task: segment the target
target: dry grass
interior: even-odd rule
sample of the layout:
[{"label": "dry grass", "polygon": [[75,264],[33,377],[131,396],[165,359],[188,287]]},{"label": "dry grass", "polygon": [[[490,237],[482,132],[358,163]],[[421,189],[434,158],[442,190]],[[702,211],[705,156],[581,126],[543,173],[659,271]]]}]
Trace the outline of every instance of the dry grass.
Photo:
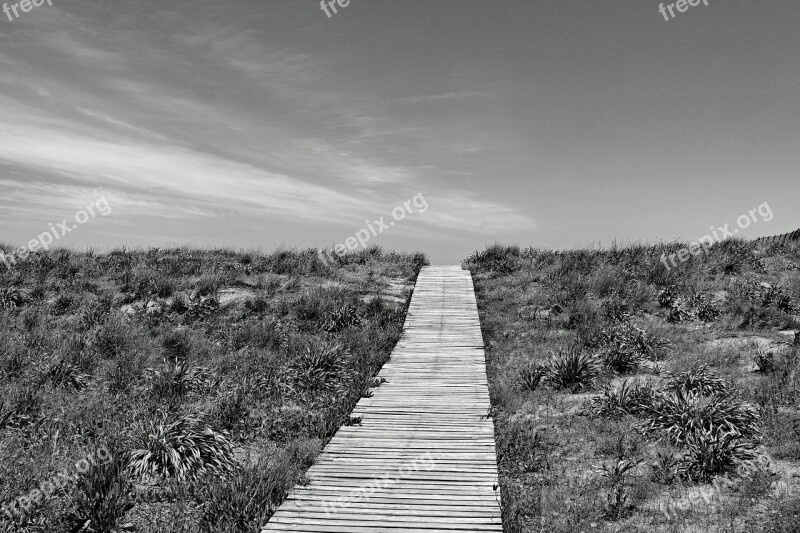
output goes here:
[{"label": "dry grass", "polygon": [[[314,251],[282,250],[271,254],[189,250],[118,250],[105,254],[58,251],[35,254],[13,271],[0,273],[0,505],[14,500],[62,472],[71,476],[63,486],[10,518],[0,510],[0,532],[78,531],[201,532],[246,533],[259,531],[334,432],[342,425],[399,338],[410,294],[408,290],[426,259],[421,255],[386,253],[373,248],[343,257],[333,267],[322,264]],[[101,447],[113,451],[114,462],[96,465],[77,477],[75,463]]]},{"label": "dry grass", "polygon": [[[498,447],[505,532],[719,532],[798,531],[800,480],[793,474],[800,466],[800,395],[800,353],[793,337],[780,331],[800,328],[800,246],[788,244],[768,247],[741,241],[727,241],[669,271],[660,262],[661,254],[675,252],[682,244],[557,252],[496,245],[467,259],[464,265],[474,273],[484,335]],[[552,381],[553,354],[561,354],[563,372],[570,379]],[[603,363],[600,374],[584,370],[591,360]],[[581,359],[563,360],[564,353],[581,353]]]}]

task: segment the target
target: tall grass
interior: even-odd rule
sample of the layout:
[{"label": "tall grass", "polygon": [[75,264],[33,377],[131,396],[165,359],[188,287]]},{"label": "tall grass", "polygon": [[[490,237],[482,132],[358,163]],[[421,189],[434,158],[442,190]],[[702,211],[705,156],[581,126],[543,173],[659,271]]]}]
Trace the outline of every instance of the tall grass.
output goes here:
[{"label": "tall grass", "polygon": [[[800,456],[792,421],[800,420],[800,364],[792,338],[778,334],[781,329],[799,329],[800,245],[788,242],[778,247],[732,239],[669,269],[660,260],[687,246],[683,243],[616,245],[606,249],[557,251],[496,244],[470,255],[462,264],[473,272],[485,342],[502,491],[504,530],[513,532],[646,531],[669,533],[686,530],[722,533],[759,531],[758,524],[777,525],[770,512],[790,512],[769,498],[770,489],[748,490],[755,481],[740,476],[741,466],[768,457],[785,462],[780,468],[796,469]],[[687,511],[678,522],[657,511],[665,498],[691,501],[690,494],[721,476],[733,479],[709,506]],[[749,348],[753,336],[769,348]],[[622,454],[617,444],[623,436],[627,444]],[[800,491],[789,475],[781,479]]]},{"label": "tall grass", "polygon": [[66,471],[101,442],[114,442],[124,460],[120,465],[93,470],[75,484],[32,507],[30,513],[12,520],[0,512],[0,531],[138,531],[146,533],[204,531],[257,532],[312,462],[322,445],[343,423],[401,334],[409,294],[402,292],[383,299],[385,286],[411,284],[427,261],[423,255],[387,252],[375,247],[339,258],[339,265],[323,265],[316,250],[279,250],[273,253],[181,249],[115,250],[107,254],[61,250],[33,254],[13,271],[0,270],[0,449],[19,452],[0,455],[0,503],[23,496],[44,479]]}]

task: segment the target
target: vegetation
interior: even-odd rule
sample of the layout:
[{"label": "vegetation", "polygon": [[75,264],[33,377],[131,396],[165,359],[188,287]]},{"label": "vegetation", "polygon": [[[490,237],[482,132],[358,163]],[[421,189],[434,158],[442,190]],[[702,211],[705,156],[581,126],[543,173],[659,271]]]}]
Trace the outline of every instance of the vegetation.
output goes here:
[{"label": "vegetation", "polygon": [[505,531],[566,533],[590,531],[676,532],[681,531],[733,532],[794,531],[797,527],[800,456],[800,323],[800,244],[767,244],[728,239],[668,270],[660,259],[685,246],[681,243],[564,252],[495,245],[474,254],[463,262],[474,276],[484,336],[497,440]]},{"label": "vegetation", "polygon": [[[400,335],[413,283],[426,258],[419,254],[396,254],[372,248],[323,263],[315,251],[281,250],[270,254],[180,249],[116,250],[106,254],[60,250],[36,253],[12,270],[0,270],[0,507],[0,532],[204,532],[257,533],[311,464],[327,440],[343,424],[391,352]],[[81,465],[81,460],[101,448],[111,450],[113,461]],[[22,506],[11,506],[39,490],[46,487]]]}]

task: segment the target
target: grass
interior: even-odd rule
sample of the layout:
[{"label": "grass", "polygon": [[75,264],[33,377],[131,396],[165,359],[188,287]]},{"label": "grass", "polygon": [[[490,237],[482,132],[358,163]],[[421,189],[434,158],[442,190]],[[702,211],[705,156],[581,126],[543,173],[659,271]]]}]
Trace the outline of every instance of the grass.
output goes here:
[{"label": "grass", "polygon": [[729,239],[669,270],[659,260],[685,246],[681,243],[591,250],[554,251],[495,245],[472,255],[463,264],[473,272],[485,342],[502,492],[505,532],[655,532],[702,531],[712,533],[795,531],[797,524],[800,458],[800,343],[790,331],[800,329],[800,244],[768,245]]},{"label": "grass", "polygon": [[[116,250],[106,254],[61,250],[34,254],[12,271],[0,271],[0,461],[0,506],[35,493],[31,491],[52,479],[66,479],[62,487],[7,515],[0,509],[0,532],[195,532],[258,533],[334,432],[349,420],[349,413],[366,391],[400,336],[413,282],[426,260],[421,254],[397,254],[372,248],[338,258],[335,265],[322,264],[314,250],[281,250],[271,253],[181,249]],[[99,449],[111,450],[114,460],[79,472],[75,464]]]}]

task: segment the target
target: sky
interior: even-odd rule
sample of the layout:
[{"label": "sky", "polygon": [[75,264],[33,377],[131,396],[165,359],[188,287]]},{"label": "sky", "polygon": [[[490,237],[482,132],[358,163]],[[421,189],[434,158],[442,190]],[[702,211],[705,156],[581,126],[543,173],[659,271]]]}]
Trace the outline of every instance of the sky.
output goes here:
[{"label": "sky", "polygon": [[800,32],[800,4],[795,0],[708,0],[666,21],[656,0],[353,0],[327,17],[317,0],[51,0],[17,16],[0,14],[0,241],[19,246],[103,198],[112,207],[108,216],[95,216],[59,239],[58,246],[103,249],[116,246],[189,246],[271,250],[280,247],[331,247],[359,234],[367,245],[427,253],[434,264],[453,264],[494,242],[561,249],[619,243],[694,240],[766,203],[772,215],[741,229],[742,237],[774,235],[800,228]]}]

